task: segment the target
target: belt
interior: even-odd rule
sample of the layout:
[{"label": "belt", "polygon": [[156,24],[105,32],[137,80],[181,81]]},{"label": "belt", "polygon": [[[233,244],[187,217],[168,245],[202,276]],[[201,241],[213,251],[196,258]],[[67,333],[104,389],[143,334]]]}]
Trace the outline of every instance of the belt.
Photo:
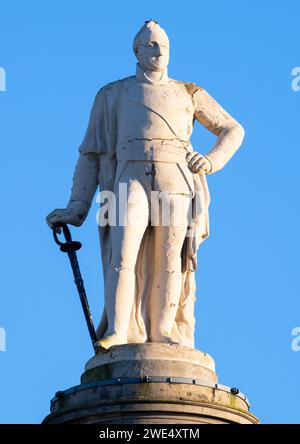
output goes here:
[{"label": "belt", "polygon": [[118,144],[116,152],[117,156],[117,160],[138,161],[158,161],[174,163],[182,162],[186,162],[186,153],[194,151],[191,145],[188,141],[185,149],[179,141],[168,141],[164,140],[160,141],[146,140],[133,140],[122,144]]}]

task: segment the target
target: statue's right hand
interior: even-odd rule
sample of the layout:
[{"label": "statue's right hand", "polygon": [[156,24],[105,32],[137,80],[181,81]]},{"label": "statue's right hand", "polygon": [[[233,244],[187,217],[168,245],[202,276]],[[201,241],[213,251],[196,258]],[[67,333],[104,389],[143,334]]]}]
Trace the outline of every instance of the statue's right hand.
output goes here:
[{"label": "statue's right hand", "polygon": [[[67,209],[56,209],[47,215],[46,220],[47,223],[50,228],[53,229],[55,224],[63,223],[72,225],[78,227],[82,224],[84,219],[77,215],[77,214],[74,210],[66,208]],[[57,231],[59,232],[62,230],[58,229]]]}]

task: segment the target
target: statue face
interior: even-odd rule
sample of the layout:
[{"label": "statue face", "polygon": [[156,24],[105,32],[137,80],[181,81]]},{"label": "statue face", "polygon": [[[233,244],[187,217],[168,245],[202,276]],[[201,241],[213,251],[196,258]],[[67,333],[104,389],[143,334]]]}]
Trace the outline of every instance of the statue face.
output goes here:
[{"label": "statue face", "polygon": [[153,71],[161,72],[167,68],[169,61],[169,41],[167,36],[163,30],[159,29],[157,30],[148,30],[143,33],[140,38],[140,42],[137,51],[136,55],[138,59],[140,67]]}]

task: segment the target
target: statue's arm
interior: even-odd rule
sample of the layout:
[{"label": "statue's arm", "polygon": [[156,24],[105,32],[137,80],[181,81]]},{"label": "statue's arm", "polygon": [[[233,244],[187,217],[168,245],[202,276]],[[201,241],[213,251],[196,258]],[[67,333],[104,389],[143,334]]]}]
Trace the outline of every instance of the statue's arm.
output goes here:
[{"label": "statue's arm", "polygon": [[222,169],[238,149],[241,145],[244,138],[245,133],[242,125],[229,114],[204,90],[201,88],[197,88],[193,95],[193,99],[195,111],[195,118],[210,131],[217,136],[217,141],[209,152],[204,157],[209,160],[210,168],[207,172],[212,173]]},{"label": "statue's arm", "polygon": [[100,151],[97,145],[99,138],[98,132],[99,128],[98,121],[99,123],[99,106],[96,99],[91,111],[88,127],[82,144],[79,149],[80,154],[76,165],[73,177],[73,183],[69,200],[66,208],[62,209],[56,209],[47,215],[46,220],[49,226],[53,228],[54,224],[61,223],[66,223],[76,226],[80,226],[84,221],[87,216],[94,196],[98,186],[98,182],[100,163]]},{"label": "statue's arm", "polygon": [[99,166],[99,161],[100,155],[95,153],[80,153],[75,169],[73,177],[73,183],[71,191],[71,195],[68,203],[67,208],[75,212],[81,220],[82,223],[87,216],[96,191],[98,186]]}]

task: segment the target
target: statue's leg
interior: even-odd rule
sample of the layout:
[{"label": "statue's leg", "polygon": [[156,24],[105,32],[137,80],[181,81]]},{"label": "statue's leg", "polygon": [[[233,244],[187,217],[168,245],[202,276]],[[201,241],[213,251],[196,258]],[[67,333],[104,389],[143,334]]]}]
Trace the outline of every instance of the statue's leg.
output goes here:
[{"label": "statue's leg", "polygon": [[[105,305],[108,322],[108,327],[104,338],[100,339],[100,345],[104,348],[108,348],[115,345],[127,343],[127,334],[135,293],[135,266],[141,242],[149,221],[149,212],[148,199],[145,191],[139,181],[134,179],[127,182],[128,192],[128,199],[122,202],[119,195],[116,200],[118,209],[122,208],[122,220],[119,220],[119,211],[117,211],[117,225],[111,227],[112,250],[112,258],[106,281],[105,290]],[[128,207],[128,213],[124,209],[124,205]]]},{"label": "statue's leg", "polygon": [[[182,278],[181,263],[181,252],[185,237],[188,223],[188,212],[190,207],[191,201],[190,197],[183,195],[171,195],[164,199],[165,204],[169,204],[170,211],[169,224],[167,218],[163,221],[160,216],[160,224],[154,227],[154,244],[155,257],[150,302],[150,332],[151,342],[176,342],[171,339],[171,334],[174,324],[180,298]],[[160,206],[160,213],[162,209]]]}]

